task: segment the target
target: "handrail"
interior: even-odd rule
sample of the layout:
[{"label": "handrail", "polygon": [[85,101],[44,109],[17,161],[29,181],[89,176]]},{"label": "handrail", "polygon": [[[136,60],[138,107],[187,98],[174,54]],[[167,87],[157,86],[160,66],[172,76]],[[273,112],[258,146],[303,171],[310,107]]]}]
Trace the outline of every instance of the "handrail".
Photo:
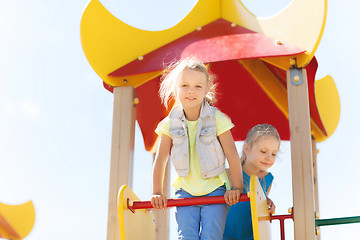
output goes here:
[{"label": "handrail", "polygon": [[[167,207],[174,207],[196,205],[217,204],[225,203],[225,201],[224,196],[213,196],[209,197],[196,197],[190,198],[168,199],[167,202]],[[137,209],[150,209],[154,207],[151,205],[151,201],[132,201],[129,199],[127,199],[127,205],[129,210],[133,212]],[[239,203],[240,202],[250,201],[250,199],[247,195],[247,194],[244,193],[240,195]]]},{"label": "handrail", "polygon": [[290,214],[280,215],[274,215],[270,214],[270,222],[271,224],[273,220],[279,220],[280,224],[280,238],[281,240],[285,240],[285,228],[284,221],[287,219],[292,219],[294,220],[293,212],[293,208],[291,208],[288,210]]},{"label": "handrail", "polygon": [[316,226],[323,226],[336,225],[343,224],[356,223],[360,223],[360,216],[355,216],[353,217],[344,217],[340,218],[322,219],[317,219],[315,220]]}]

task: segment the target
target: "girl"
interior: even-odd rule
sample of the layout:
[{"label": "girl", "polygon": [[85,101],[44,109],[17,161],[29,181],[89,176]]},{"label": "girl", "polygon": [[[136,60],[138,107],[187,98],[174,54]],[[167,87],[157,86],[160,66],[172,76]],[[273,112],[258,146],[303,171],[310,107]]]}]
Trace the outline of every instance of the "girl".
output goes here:
[{"label": "girl", "polygon": [[[214,97],[214,90],[213,77],[203,64],[192,58],[182,60],[175,64],[172,69],[162,82],[160,88],[160,96],[166,108],[170,99],[175,98],[176,102],[175,106],[166,118],[160,122],[155,132],[160,136],[160,141],[155,158],[153,170],[153,195],[150,201],[155,209],[164,209],[167,204],[167,198],[163,194],[163,183],[165,167],[171,150],[170,156],[178,176],[173,185],[176,189],[175,198],[188,198],[196,196],[214,196],[223,195],[227,204],[231,205],[238,202],[242,189],[242,173],[241,164],[230,129],[234,126],[228,117],[211,105]],[[177,207],[175,212],[179,239],[212,239],[217,240],[222,238],[228,206],[224,204],[214,204],[212,205]],[[229,182],[225,170],[225,155],[227,157],[232,176],[233,190],[230,190]]]},{"label": "girl", "polygon": [[[244,144],[241,158],[243,171],[244,193],[249,192],[249,186],[250,176],[255,175],[259,178],[260,183],[266,195],[268,195],[271,187],[272,182],[274,177],[271,173],[266,171],[269,168],[274,164],[276,156],[280,146],[280,138],[276,128],[268,124],[260,124],[253,127],[248,133]],[[244,240],[253,239],[252,225],[251,218],[250,202],[239,202],[231,207],[227,216],[223,240]],[[268,198],[269,212],[274,214],[275,210],[275,206],[272,201]]]}]

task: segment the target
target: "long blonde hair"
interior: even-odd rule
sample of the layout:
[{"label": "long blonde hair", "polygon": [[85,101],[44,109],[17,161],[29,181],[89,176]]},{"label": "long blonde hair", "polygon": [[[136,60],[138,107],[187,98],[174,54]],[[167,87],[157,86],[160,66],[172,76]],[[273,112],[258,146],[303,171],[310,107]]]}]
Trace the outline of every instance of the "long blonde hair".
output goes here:
[{"label": "long blonde hair", "polygon": [[280,136],[276,128],[273,126],[269,124],[258,124],[249,130],[246,138],[244,144],[242,151],[241,160],[242,165],[245,163],[246,159],[246,155],[244,149],[245,143],[251,148],[254,144],[258,142],[263,136],[272,136],[278,140],[279,142],[281,141]]},{"label": "long blonde hair", "polygon": [[208,85],[209,90],[204,99],[211,105],[215,104],[216,99],[215,92],[216,85],[214,83],[215,76],[209,72],[205,64],[193,57],[188,58],[184,59],[172,63],[166,68],[162,77],[162,81],[160,86],[159,93],[162,102],[167,109],[169,102],[175,98],[175,94],[176,84],[179,76],[183,70],[188,69],[197,71],[201,72],[205,74]]}]

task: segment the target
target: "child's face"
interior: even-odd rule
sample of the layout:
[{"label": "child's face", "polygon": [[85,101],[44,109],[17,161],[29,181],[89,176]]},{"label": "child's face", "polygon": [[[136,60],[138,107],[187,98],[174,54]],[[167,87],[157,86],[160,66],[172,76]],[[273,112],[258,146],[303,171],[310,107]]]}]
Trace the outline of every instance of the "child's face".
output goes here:
[{"label": "child's face", "polygon": [[250,146],[246,144],[244,146],[244,151],[246,155],[246,162],[259,170],[264,171],[271,167],[275,162],[275,159],[280,146],[280,142],[275,137],[268,135],[264,135],[266,136],[261,137],[257,142],[252,145],[254,146]]},{"label": "child's face", "polygon": [[208,86],[206,76],[205,74],[199,71],[189,69],[185,69],[180,74],[176,84],[176,95],[177,99],[181,104],[185,108],[189,108],[200,107],[208,91]]}]

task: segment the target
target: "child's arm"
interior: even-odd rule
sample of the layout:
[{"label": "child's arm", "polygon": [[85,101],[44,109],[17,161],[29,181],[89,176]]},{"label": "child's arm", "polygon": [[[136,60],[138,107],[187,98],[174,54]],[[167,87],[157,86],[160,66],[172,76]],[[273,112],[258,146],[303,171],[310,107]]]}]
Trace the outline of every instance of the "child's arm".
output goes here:
[{"label": "child's arm", "polygon": [[160,141],[157,152],[155,158],[153,169],[153,195],[151,199],[152,206],[156,209],[162,209],[166,208],[167,204],[167,200],[166,196],[163,196],[163,184],[165,172],[166,165],[168,160],[169,153],[171,146],[171,138],[165,134],[161,134],[160,137]]},{"label": "child's arm", "polygon": [[219,139],[229,164],[229,167],[233,186],[233,190],[227,191],[225,195],[224,194],[225,200],[229,205],[231,205],[237,203],[243,190],[243,185],[242,168],[240,158],[237,152],[234,140],[230,131],[231,130],[229,130],[219,135]]},{"label": "child's arm", "polygon": [[[269,213],[274,214],[275,212],[275,207],[276,209],[275,205],[271,199],[267,197],[268,207],[268,209]],[[268,187],[267,196],[268,196],[272,185],[270,185],[269,189]]]}]

